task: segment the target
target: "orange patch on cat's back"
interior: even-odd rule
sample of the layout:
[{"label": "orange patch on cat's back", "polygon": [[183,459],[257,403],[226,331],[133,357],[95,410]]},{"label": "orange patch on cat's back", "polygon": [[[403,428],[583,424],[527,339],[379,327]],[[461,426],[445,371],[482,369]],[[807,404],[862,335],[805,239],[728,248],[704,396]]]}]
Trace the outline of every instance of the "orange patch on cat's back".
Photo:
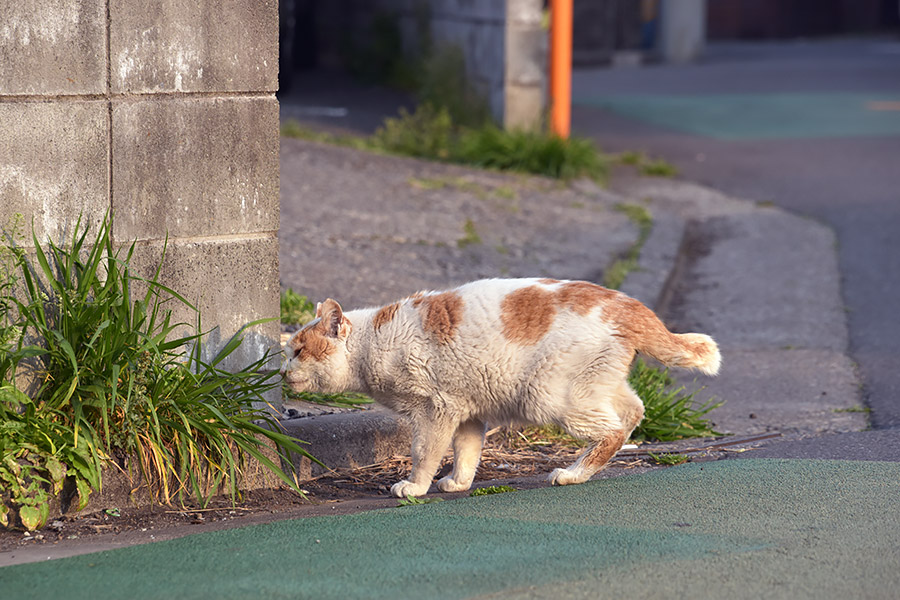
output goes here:
[{"label": "orange patch on cat's back", "polygon": [[594,308],[599,305],[610,302],[621,295],[617,292],[585,281],[576,281],[563,284],[556,292],[556,298],[560,305],[580,315],[585,316]]},{"label": "orange patch on cat's back", "polygon": [[400,306],[399,301],[381,308],[374,316],[372,322],[374,330],[377,331],[384,325],[392,320]]},{"label": "orange patch on cat's back", "polygon": [[561,282],[558,279],[544,278],[543,279],[539,279],[538,282],[539,283],[546,285],[553,285]]},{"label": "orange patch on cat's back", "polygon": [[542,339],[550,329],[555,318],[556,312],[556,304],[553,293],[539,286],[533,285],[510,292],[504,297],[501,303],[501,311],[500,318],[503,325],[503,336],[509,341],[523,345],[534,345]]},{"label": "orange patch on cat's back", "polygon": [[421,309],[423,329],[436,337],[439,342],[445,344],[452,341],[462,320],[463,310],[463,300],[457,292],[449,291],[443,293],[416,298],[413,303],[416,307],[425,306]]}]

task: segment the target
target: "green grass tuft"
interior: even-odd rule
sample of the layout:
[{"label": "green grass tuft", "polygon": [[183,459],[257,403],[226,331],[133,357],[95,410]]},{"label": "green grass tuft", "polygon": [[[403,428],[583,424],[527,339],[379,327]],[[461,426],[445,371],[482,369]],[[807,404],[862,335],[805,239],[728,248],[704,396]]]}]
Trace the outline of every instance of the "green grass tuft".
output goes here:
[{"label": "green grass tuft", "polygon": [[498,494],[518,491],[514,487],[503,485],[497,486],[489,486],[475,489],[468,495],[471,497],[475,497]]},{"label": "green grass tuft", "polygon": [[281,292],[280,305],[280,319],[282,324],[304,324],[311,320],[315,317],[315,305],[305,296],[299,294],[289,287],[288,289]]},{"label": "green grass tuft", "polygon": [[673,177],[678,175],[678,171],[674,166],[662,159],[650,159],[643,152],[627,151],[617,155],[618,163],[636,167],[640,173],[648,176]]},{"label": "green grass tuft", "polygon": [[651,213],[645,207],[634,204],[618,204],[615,208],[626,215],[639,229],[638,238],[625,255],[619,258],[609,266],[604,274],[603,285],[611,289],[618,289],[625,281],[628,274],[636,268],[640,257],[640,253],[653,228],[653,221]]},{"label": "green grass tuft", "polygon": [[407,495],[405,499],[400,499],[398,502],[398,507],[422,505],[439,502],[442,502],[444,499],[440,497],[420,498]]},{"label": "green grass tuft", "polygon": [[669,163],[661,159],[647,162],[640,166],[640,170],[642,174],[650,176],[663,177],[674,177],[678,175],[677,169]]},{"label": "green grass tuft", "polygon": [[636,166],[640,164],[645,161],[645,157],[642,153],[634,151],[628,151],[621,153],[618,157],[620,163],[625,165]]},{"label": "green grass tuft", "polygon": [[493,125],[486,125],[480,128],[462,131],[457,149],[452,154],[458,162],[490,169],[536,174],[566,180],[586,176],[601,181],[607,174],[607,165],[590,140],[574,137],[566,140],[559,137],[538,132],[521,130],[505,131]]},{"label": "green grass tuft", "polygon": [[336,134],[312,128],[305,126],[294,120],[287,120],[281,127],[280,132],[282,136],[296,138],[314,142],[339,146],[374,152],[381,152],[381,147],[370,138],[347,134]]},{"label": "green grass tuft", "polygon": [[844,408],[838,408],[832,409],[832,412],[837,413],[863,413],[867,414],[871,412],[871,408],[866,406],[858,405]]},{"label": "green grass tuft", "polygon": [[565,180],[582,177],[604,180],[608,171],[607,163],[590,140],[575,137],[565,140],[556,136],[530,131],[505,131],[489,123],[472,128],[460,127],[446,107],[437,108],[430,103],[423,103],[412,113],[401,107],[398,117],[386,119],[383,125],[370,137],[341,136],[314,130],[291,121],[283,124],[281,135],[382,153],[386,153],[468,165],[489,169],[534,174]]},{"label": "green grass tuft", "polygon": [[477,245],[482,243],[482,239],[478,233],[474,223],[471,219],[467,219],[463,225],[464,236],[457,241],[457,246],[460,248],[464,248],[471,245]]},{"label": "green grass tuft", "polygon": [[670,441],[694,437],[710,437],[723,435],[711,428],[708,420],[704,416],[724,403],[712,401],[696,406],[693,400],[695,393],[686,393],[684,387],[676,387],[667,369],[652,368],[639,359],[635,362],[629,377],[629,383],[644,403],[645,411],[644,419],[633,432],[632,439],[638,441],[647,440]]},{"label": "green grass tuft", "polygon": [[308,392],[297,392],[291,389],[287,384],[283,384],[284,398],[314,403],[327,406],[342,408],[358,408],[373,403],[372,399],[362,394],[352,393],[348,392],[335,394],[323,394]]},{"label": "green grass tuft", "polygon": [[683,464],[689,461],[689,457],[683,454],[669,453],[662,453],[656,454],[652,452],[647,452],[648,455],[656,464],[670,466]]},{"label": "green grass tuft", "polygon": [[413,114],[401,107],[398,117],[385,119],[384,123],[371,138],[372,146],[382,151],[401,155],[435,160],[452,161],[455,138],[455,128],[448,110],[444,108],[437,108],[428,103],[420,105]]}]

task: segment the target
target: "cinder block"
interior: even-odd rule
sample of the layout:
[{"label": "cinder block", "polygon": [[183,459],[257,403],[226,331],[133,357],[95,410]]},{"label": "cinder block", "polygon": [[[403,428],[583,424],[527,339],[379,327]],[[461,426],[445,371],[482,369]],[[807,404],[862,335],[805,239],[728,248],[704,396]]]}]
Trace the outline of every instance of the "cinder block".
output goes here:
[{"label": "cinder block", "polygon": [[547,33],[540,28],[510,27],[506,31],[506,41],[505,50],[506,62],[505,77],[507,84],[526,85],[544,87],[547,69]]},{"label": "cinder block", "polygon": [[49,238],[58,241],[69,238],[80,214],[86,222],[97,224],[108,210],[108,110],[103,101],[80,102],[14,102],[0,103],[0,221],[0,227],[6,227],[15,213],[24,215],[27,235],[23,243],[31,246],[30,230],[33,221],[35,233],[42,242]]},{"label": "cinder block", "polygon": [[543,30],[541,26],[544,4],[543,0],[506,0],[506,18],[508,26],[527,26]]},{"label": "cinder block", "polygon": [[[232,335],[247,323],[279,315],[278,240],[274,235],[242,239],[195,241],[169,240],[159,277],[160,281],[186,299],[199,311],[201,331],[219,328],[204,338],[203,357],[208,360],[213,357]],[[276,319],[245,330],[243,345],[222,364],[227,369],[241,368],[262,357],[268,349],[280,353],[280,324]],[[163,244],[154,243],[137,247],[132,264],[136,273],[146,277],[151,275],[163,256]],[[198,313],[180,302],[172,301],[166,305],[172,312],[172,321],[185,324],[174,332],[181,336],[196,331]],[[276,357],[268,367],[277,369],[279,361]]]},{"label": "cinder block", "polygon": [[507,129],[537,130],[541,127],[544,115],[545,105],[545,93],[543,87],[507,84],[504,91],[505,95],[503,126]]},{"label": "cinder block", "polygon": [[0,95],[103,94],[106,89],[106,2],[102,0],[59,0],[52,2],[41,0],[4,1],[0,8]]},{"label": "cinder block", "polygon": [[139,3],[127,0],[110,0],[110,26],[111,86],[113,93],[141,92],[275,91],[277,87],[278,43],[278,8],[276,0],[198,0],[187,2],[176,0],[151,0]]},{"label": "cinder block", "polygon": [[198,98],[137,100],[118,100],[113,102],[113,206],[116,215],[115,234],[117,240],[160,239],[166,236],[184,237],[278,231],[279,169],[278,104],[274,97],[259,98]]}]

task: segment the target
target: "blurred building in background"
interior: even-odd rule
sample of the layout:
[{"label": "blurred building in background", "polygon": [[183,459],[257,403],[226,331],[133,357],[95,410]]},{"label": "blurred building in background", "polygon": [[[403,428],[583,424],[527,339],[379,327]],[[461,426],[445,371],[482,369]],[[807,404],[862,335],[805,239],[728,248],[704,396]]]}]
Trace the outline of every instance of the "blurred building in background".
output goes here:
[{"label": "blurred building in background", "polygon": [[[345,71],[365,82],[416,90],[416,73],[424,61],[450,46],[459,52],[465,77],[484,98],[494,119],[505,127],[530,127],[541,121],[546,109],[547,55],[547,0],[280,0],[281,91],[290,91],[298,74],[313,68]],[[573,61],[576,66],[632,66],[655,61],[683,63],[701,58],[706,40],[761,40],[878,33],[900,28],[899,0],[574,0]],[[436,76],[447,79],[450,74],[438,72]]]},{"label": "blurred building in background", "polygon": [[465,73],[473,87],[484,97],[494,118],[506,127],[531,126],[541,118],[545,103],[546,61],[546,33],[542,25],[543,0],[336,0],[281,0],[281,90],[291,89],[298,70],[311,68],[344,69],[367,81],[415,88],[416,71],[422,62],[452,48],[461,55]]},{"label": "blurred building in background", "polygon": [[709,38],[714,40],[737,39],[784,39],[806,37],[876,33],[897,28],[900,24],[900,3],[896,0],[707,0],[707,29]]}]

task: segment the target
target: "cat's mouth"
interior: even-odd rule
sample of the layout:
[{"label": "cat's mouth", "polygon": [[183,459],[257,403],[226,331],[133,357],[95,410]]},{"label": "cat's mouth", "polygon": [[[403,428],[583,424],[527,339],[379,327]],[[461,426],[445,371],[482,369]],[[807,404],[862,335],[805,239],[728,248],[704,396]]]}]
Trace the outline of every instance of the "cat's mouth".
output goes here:
[{"label": "cat's mouth", "polygon": [[309,379],[289,379],[288,377],[284,377],[285,382],[293,391],[300,392],[308,391],[309,387]]}]

